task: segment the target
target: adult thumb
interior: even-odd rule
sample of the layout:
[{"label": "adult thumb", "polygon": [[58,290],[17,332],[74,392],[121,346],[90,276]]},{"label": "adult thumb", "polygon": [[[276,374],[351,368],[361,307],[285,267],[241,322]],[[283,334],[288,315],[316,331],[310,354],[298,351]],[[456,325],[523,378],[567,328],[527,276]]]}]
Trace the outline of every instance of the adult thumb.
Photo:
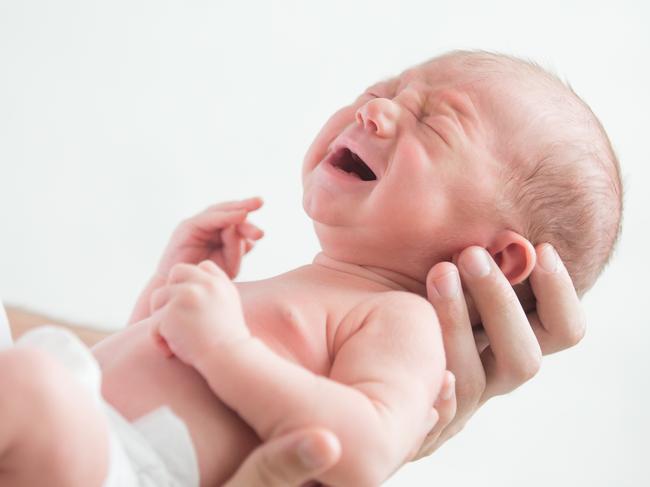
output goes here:
[{"label": "adult thumb", "polygon": [[337,463],[341,454],[341,448],[338,439],[329,431],[319,428],[307,428],[292,432],[284,436],[272,440],[258,447],[242,464],[237,472],[222,487],[297,487],[310,480],[327,470]]}]

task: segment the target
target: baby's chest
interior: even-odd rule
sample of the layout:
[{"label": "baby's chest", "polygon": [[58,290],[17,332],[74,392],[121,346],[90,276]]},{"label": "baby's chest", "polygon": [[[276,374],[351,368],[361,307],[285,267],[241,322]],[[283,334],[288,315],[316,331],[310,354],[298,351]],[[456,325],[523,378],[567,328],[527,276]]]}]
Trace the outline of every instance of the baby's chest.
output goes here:
[{"label": "baby's chest", "polygon": [[264,299],[245,303],[244,312],[248,326],[252,333],[259,336],[264,336],[268,334],[279,337],[284,341],[317,334],[319,329],[323,327],[322,318],[317,312],[301,306],[297,302],[284,300],[280,302]]},{"label": "baby's chest", "polygon": [[277,353],[290,360],[297,362],[316,373],[327,375],[331,366],[329,349],[340,313],[337,307],[328,306],[326,301],[310,299],[304,295],[282,296],[271,295],[242,297],[242,303],[247,324],[252,334],[264,342]]}]

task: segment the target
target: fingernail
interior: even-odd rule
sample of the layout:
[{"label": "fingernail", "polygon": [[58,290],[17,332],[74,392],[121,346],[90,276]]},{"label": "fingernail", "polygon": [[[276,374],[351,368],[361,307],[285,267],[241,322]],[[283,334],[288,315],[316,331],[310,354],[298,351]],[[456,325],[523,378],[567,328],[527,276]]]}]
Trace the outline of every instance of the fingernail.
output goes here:
[{"label": "fingernail", "polygon": [[472,247],[463,253],[460,258],[460,264],[468,274],[474,277],[483,277],[489,274],[491,269],[487,252],[483,249],[479,247]]},{"label": "fingernail", "polygon": [[434,286],[439,295],[444,298],[448,299],[453,298],[457,296],[459,292],[459,279],[457,273],[454,271],[450,271],[445,274],[434,279]]},{"label": "fingernail", "polygon": [[323,466],[327,461],[317,443],[313,438],[305,438],[298,443],[297,450],[298,456],[302,464],[307,468],[311,469]]},{"label": "fingernail", "polygon": [[540,253],[539,258],[539,263],[543,270],[550,273],[555,273],[558,268],[558,256],[555,250],[552,245],[546,244]]},{"label": "fingernail", "polygon": [[442,399],[445,400],[449,400],[452,396],[455,390],[455,377],[452,373],[446,386],[443,390],[441,394]]}]

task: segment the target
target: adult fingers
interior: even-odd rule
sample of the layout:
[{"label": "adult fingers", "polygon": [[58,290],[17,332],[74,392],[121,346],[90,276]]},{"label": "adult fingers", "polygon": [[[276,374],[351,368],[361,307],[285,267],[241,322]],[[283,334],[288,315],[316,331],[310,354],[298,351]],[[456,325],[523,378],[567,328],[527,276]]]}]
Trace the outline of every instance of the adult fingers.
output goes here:
[{"label": "adult fingers", "polygon": [[282,437],[271,440],[261,446],[248,457],[233,476],[222,487],[296,487],[320,474],[333,466],[340,459],[341,449],[338,439],[330,432],[316,428],[309,428],[290,433]]},{"label": "adult fingers", "polygon": [[457,404],[455,390],[455,376],[449,371],[447,371],[442,389],[434,405],[434,416],[437,420],[425,438],[419,450],[413,458],[414,461],[429,455],[435,451],[439,445],[438,440],[441,434],[455,418]]},{"label": "adult fingers", "polygon": [[457,268],[449,262],[441,262],[433,267],[427,276],[427,292],[429,300],[435,308],[441,327],[448,369],[454,374],[456,379],[457,413],[458,417],[464,417],[472,414],[484,392],[486,380],[483,366],[477,351]]},{"label": "adult fingers", "polygon": [[541,361],[541,352],[539,344],[513,289],[508,281],[485,249],[474,246],[461,251],[458,262],[462,280],[471,294],[482,320],[483,327],[491,345],[482,352],[481,357],[486,375],[486,389],[482,398],[482,402],[493,396],[511,391],[536,374],[539,369]]},{"label": "adult fingers", "polygon": [[489,345],[489,340],[485,331],[482,327],[477,327],[473,329],[474,338],[476,347],[479,354],[483,352]]},{"label": "adult fingers", "polygon": [[[527,316],[531,327],[539,343],[543,355],[554,353],[576,345],[584,336],[586,329],[586,321],[583,310],[569,274],[556,252],[550,244],[541,244],[536,247],[537,259],[537,264],[528,280],[513,287]],[[466,300],[472,325],[481,324],[481,318],[470,295],[466,293]],[[482,346],[478,348],[482,350],[486,347]]]},{"label": "adult fingers", "polygon": [[531,286],[537,301],[537,311],[529,314],[529,318],[544,354],[548,354],[563,350],[575,345],[583,338],[586,328],[586,319],[577,294],[567,270],[553,247],[549,244],[541,244],[536,247],[537,257],[537,264],[530,277]]}]

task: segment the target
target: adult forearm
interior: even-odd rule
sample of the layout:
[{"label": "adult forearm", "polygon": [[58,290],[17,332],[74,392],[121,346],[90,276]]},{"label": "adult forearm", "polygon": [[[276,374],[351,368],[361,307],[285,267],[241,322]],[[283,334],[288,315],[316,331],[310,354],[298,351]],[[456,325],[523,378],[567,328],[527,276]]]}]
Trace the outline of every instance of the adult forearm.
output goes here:
[{"label": "adult forearm", "polygon": [[342,485],[378,485],[401,460],[405,447],[393,420],[392,413],[355,388],[315,374],[300,366],[279,356],[260,341],[254,338],[205,356],[195,366],[217,396],[233,409],[265,440],[302,427],[317,425],[333,432],[341,441],[343,457],[338,465],[318,480],[327,484]]},{"label": "adult forearm", "polygon": [[109,335],[109,333],[90,329],[80,326],[75,325],[38,313],[7,305],[6,309],[13,339],[15,340],[28,331],[33,328],[47,324],[53,324],[67,328],[78,336],[86,345],[91,346],[100,341]]}]

